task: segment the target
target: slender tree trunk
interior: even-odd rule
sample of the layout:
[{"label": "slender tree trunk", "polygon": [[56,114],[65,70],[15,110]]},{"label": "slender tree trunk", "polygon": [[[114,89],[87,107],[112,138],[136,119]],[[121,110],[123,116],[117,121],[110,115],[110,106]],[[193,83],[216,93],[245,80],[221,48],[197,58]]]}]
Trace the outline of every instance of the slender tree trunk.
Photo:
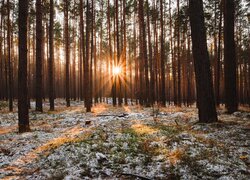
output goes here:
[{"label": "slender tree trunk", "polygon": [[49,49],[50,55],[48,64],[48,68],[49,86],[49,94],[50,110],[53,111],[54,111],[54,35],[53,37],[54,33],[54,0],[50,0],[50,14],[49,37]]},{"label": "slender tree trunk", "polygon": [[89,0],[87,0],[87,4],[86,19],[86,56],[84,66],[84,71],[85,75],[84,78],[85,96],[85,102],[86,112],[91,112],[91,105],[90,88],[90,78],[89,61],[89,54],[90,50],[89,48],[90,30],[90,26],[91,20],[90,9]]},{"label": "slender tree trunk", "polygon": [[[72,70],[72,87],[73,85],[72,92],[72,97],[75,102],[76,100],[76,40],[75,42],[76,31],[75,33],[76,29],[77,28],[73,27],[73,60],[72,67],[73,65]],[[76,21],[74,18],[73,23],[76,23]]]},{"label": "slender tree trunk", "polygon": [[[170,23],[169,21],[170,27],[170,50],[171,54],[172,70],[172,77],[170,79],[173,83],[172,83],[174,86],[173,82],[174,83],[173,79],[174,77],[174,69],[173,71],[174,67],[174,59],[173,44],[172,25],[172,20],[171,5],[172,1],[170,0],[169,1],[169,17]],[[175,89],[173,89],[174,95],[173,99],[174,98],[176,97],[175,93]],[[171,102],[171,97],[170,100]]]},{"label": "slender tree trunk", "polygon": [[134,42],[133,47],[134,58],[135,64],[135,70],[134,68],[135,73],[135,77],[134,82],[135,82],[134,87],[134,91],[136,100],[136,104],[138,104],[139,94],[139,90],[138,86],[140,82],[139,81],[138,69],[139,69],[138,65],[137,52],[137,42],[136,25],[136,16],[137,2],[135,2],[134,10],[135,8],[134,15],[134,19],[133,26],[134,24],[133,31],[133,38]]},{"label": "slender tree trunk", "polygon": [[42,112],[43,110],[42,102],[43,92],[42,73],[42,63],[43,65],[42,56],[42,45],[43,45],[42,41],[43,37],[42,28],[42,7],[41,0],[37,0],[36,3],[36,110]]},{"label": "slender tree trunk", "polygon": [[18,33],[19,39],[19,44],[18,42],[19,50],[19,59],[18,80],[18,117],[19,133],[30,131],[29,122],[29,116],[28,101],[28,97],[27,76],[27,29],[28,9],[28,0],[19,0],[19,8],[18,19],[19,35]]},{"label": "slender tree trunk", "polygon": [[109,81],[108,83],[108,88],[112,87],[110,88],[112,88],[111,92],[112,94],[113,102],[114,104],[114,96],[113,85],[112,81],[113,83],[112,68],[112,52],[111,37],[111,32],[110,17],[110,0],[108,0],[107,9],[107,20],[108,36],[108,47],[109,53],[108,64],[107,62],[108,66],[106,67],[109,67],[108,74],[109,72],[109,76],[111,76],[111,84],[112,82],[111,87]]},{"label": "slender tree trunk", "polygon": [[10,10],[10,4],[9,0],[7,0],[7,43],[8,59],[8,83],[9,87],[8,91],[9,95],[9,111],[13,112],[13,83],[12,85],[13,81],[13,75],[12,71],[13,71],[11,59],[11,39],[10,35],[11,33]]},{"label": "slender tree trunk", "polygon": [[224,57],[225,64],[224,62],[225,85],[225,105],[228,112],[228,113],[232,113],[236,111],[237,111],[238,107],[237,92],[237,88],[236,69],[236,54],[235,50],[234,29],[234,22],[235,16],[234,18],[235,12],[234,1],[229,1],[225,0],[224,3]]},{"label": "slender tree trunk", "polygon": [[93,27],[93,32],[92,30],[93,36],[92,35],[93,39],[93,52],[94,68],[94,81],[93,83],[94,87],[93,91],[94,97],[94,103],[98,103],[99,97],[99,87],[98,85],[100,81],[99,82],[98,76],[100,75],[97,75],[97,53],[96,49],[97,43],[96,33],[95,18],[95,12],[94,10],[93,17],[93,23],[92,21]]},{"label": "slender tree trunk", "polygon": [[80,31],[81,39],[80,37],[81,41],[81,51],[80,49],[82,56],[82,58],[80,58],[80,69],[79,67],[80,75],[79,73],[80,77],[80,84],[79,82],[80,89],[79,87],[80,93],[80,98],[82,101],[84,96],[83,89],[83,79],[85,78],[82,76],[86,74],[84,73],[83,75],[82,68],[84,66],[85,58],[85,42],[84,27],[83,10],[83,0],[80,0],[80,7],[79,5],[80,11],[79,10],[80,14]]},{"label": "slender tree trunk", "polygon": [[126,0],[123,0],[123,20],[124,28],[123,26],[124,30],[123,28],[124,34],[124,41],[123,50],[124,58],[123,60],[124,64],[123,62],[124,66],[124,80],[125,84],[124,82],[125,89],[124,91],[125,105],[128,105],[127,94],[127,81],[128,83],[127,78],[127,34],[126,27],[127,29],[126,22]]},{"label": "slender tree trunk", "polygon": [[181,92],[181,67],[180,46],[180,9],[179,11],[180,7],[179,8],[180,4],[179,0],[177,0],[177,63],[178,79],[178,106],[181,106],[182,101]]},{"label": "slender tree trunk", "polygon": [[160,19],[161,33],[161,102],[164,107],[166,104],[166,96],[165,79],[165,53],[164,36],[164,26],[163,15],[164,17],[163,10],[163,0],[161,0],[160,3],[160,7],[161,15]]},{"label": "slender tree trunk", "polygon": [[[6,45],[4,44],[8,44],[6,42],[6,31],[4,28],[3,32],[4,30],[3,37],[3,42],[4,46],[3,47],[4,51],[3,49],[4,55],[3,54],[4,60],[4,70],[5,80],[4,78],[5,84],[5,97],[6,101],[10,99],[9,98],[8,88],[9,90],[8,85],[8,65],[7,67],[8,63],[8,59],[6,58],[7,54],[6,49]],[[4,18],[4,23],[5,25],[6,21]]]},{"label": "slender tree trunk", "polygon": [[65,68],[66,72],[65,76],[66,90],[66,104],[68,108],[70,105],[70,92],[69,88],[70,84],[70,73],[69,75],[70,67],[70,49],[69,30],[69,22],[68,24],[69,18],[69,0],[65,0],[64,9],[65,31],[65,61],[66,65]]},{"label": "slender tree trunk", "polygon": [[0,5],[1,5],[0,10],[1,19],[0,20],[0,86],[3,88],[0,88],[0,100],[3,100],[4,98],[4,73],[3,75],[4,71],[3,70],[4,66],[3,49],[3,39],[2,35],[3,27],[3,10],[4,0],[3,0],[1,4]]},{"label": "slender tree trunk", "polygon": [[147,24],[148,36],[148,40],[149,56],[149,61],[150,77],[149,94],[149,103],[152,105],[153,104],[155,100],[154,93],[154,70],[153,65],[152,48],[151,35],[150,18],[150,8],[149,1],[147,0]]},{"label": "slender tree trunk", "polygon": [[148,91],[149,87],[148,68],[147,50],[146,37],[144,17],[144,7],[143,0],[139,0],[139,20],[140,38],[140,87],[141,93],[140,100],[140,104],[143,105],[149,106],[148,99],[149,95]]},{"label": "slender tree trunk", "polygon": [[220,7],[220,14],[219,25],[218,42],[218,49],[217,54],[218,52],[216,63],[216,74],[215,72],[216,76],[215,87],[216,101],[216,105],[219,106],[220,104],[220,83],[221,77],[220,79],[221,66],[221,62],[220,64],[221,58],[221,42],[222,26],[223,6],[221,2]]},{"label": "slender tree trunk", "polygon": [[94,0],[92,0],[91,3],[91,29],[90,27],[91,31],[91,45],[90,62],[89,68],[90,74],[90,79],[89,77],[90,87],[90,106],[92,107],[93,91],[93,67],[94,51],[94,36],[95,20],[95,7]]},{"label": "slender tree trunk", "polygon": [[[116,66],[121,66],[120,61],[120,45],[119,30],[119,5],[118,0],[115,1],[116,12],[115,17],[116,15],[116,38],[117,54],[117,59]],[[122,98],[121,85],[121,81],[120,76],[117,76],[116,78],[118,82],[117,81],[118,91],[118,105],[121,106],[122,104]]]},{"label": "slender tree trunk", "polygon": [[197,99],[197,104],[199,112],[199,121],[204,123],[208,123],[217,121],[217,115],[216,110],[213,90],[212,77],[210,68],[210,64],[207,47],[206,40],[206,32],[204,20],[203,1],[201,0],[189,0],[191,30],[192,42],[193,55],[195,68],[196,79]]}]

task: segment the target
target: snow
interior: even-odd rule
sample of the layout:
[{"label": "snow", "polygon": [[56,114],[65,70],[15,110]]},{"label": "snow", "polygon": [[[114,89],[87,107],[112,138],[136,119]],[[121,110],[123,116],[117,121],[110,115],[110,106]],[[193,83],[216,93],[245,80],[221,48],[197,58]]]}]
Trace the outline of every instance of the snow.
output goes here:
[{"label": "snow", "polygon": [[[142,108],[138,106],[114,107],[104,104],[98,104],[93,107],[93,113],[84,113],[83,102],[72,102],[72,107],[66,109],[64,100],[56,100],[57,111],[53,112],[48,111],[48,102],[45,103],[45,113],[30,112],[31,127],[32,132],[17,134],[17,113],[7,113],[5,108],[0,111],[0,178],[12,177],[16,179],[110,179],[134,178],[131,174],[154,179],[202,179],[250,179],[250,119],[249,112],[238,112],[229,116],[220,110],[219,115],[220,123],[202,124],[197,123],[197,111],[194,107],[188,108],[176,108],[172,107],[160,108],[157,116],[157,120],[153,117],[152,108]],[[34,110],[34,101],[30,104]],[[90,125],[86,125],[86,121],[91,121]]]}]

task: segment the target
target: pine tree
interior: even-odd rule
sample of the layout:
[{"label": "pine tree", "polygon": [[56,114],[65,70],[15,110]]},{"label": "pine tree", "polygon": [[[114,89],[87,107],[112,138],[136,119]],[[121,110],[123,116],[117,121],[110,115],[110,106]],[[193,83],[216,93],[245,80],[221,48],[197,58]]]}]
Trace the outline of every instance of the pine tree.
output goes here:
[{"label": "pine tree", "polygon": [[210,68],[210,64],[207,47],[206,40],[206,32],[204,20],[203,1],[201,0],[189,0],[189,5],[190,21],[191,27],[192,45],[192,49],[194,61],[196,79],[197,99],[197,105],[199,113],[199,121],[204,123],[208,123],[217,121],[217,115],[216,110],[213,90],[212,77]]},{"label": "pine tree", "polygon": [[11,28],[10,11],[10,4],[9,0],[7,0],[7,48],[8,54],[7,52],[8,56],[8,89],[9,87],[8,91],[9,105],[9,111],[13,111],[13,77],[11,55]]},{"label": "pine tree", "polygon": [[25,132],[30,131],[29,122],[29,116],[28,101],[28,97],[27,76],[27,29],[28,9],[28,0],[19,0],[19,7],[18,20],[19,34],[18,32],[19,40],[19,44],[18,42],[19,50],[19,58],[18,79],[18,118],[19,132],[21,133]]},{"label": "pine tree", "polygon": [[49,24],[50,22],[49,29],[49,51],[50,53],[48,65],[48,69],[49,85],[49,94],[50,110],[53,111],[55,107],[54,106],[54,0],[50,0],[50,19]]},{"label": "pine tree", "polygon": [[42,101],[43,93],[42,70],[43,59],[42,55],[42,45],[43,45],[42,41],[43,37],[42,28],[42,5],[41,0],[37,0],[36,3],[36,93],[35,91],[36,97],[36,110],[42,112],[43,110]]},{"label": "pine tree", "polygon": [[237,86],[236,67],[236,54],[235,50],[234,29],[234,24],[235,16],[234,18],[235,12],[234,1],[225,0],[224,3],[224,67],[225,95],[225,105],[228,112],[228,113],[232,113],[236,111],[237,111],[238,107],[237,90]]},{"label": "pine tree", "polygon": [[65,85],[66,91],[66,104],[68,108],[70,105],[70,72],[70,51],[69,28],[69,0],[65,0],[64,3],[64,11],[65,35],[65,67],[66,71],[65,75],[65,79],[66,87]]}]

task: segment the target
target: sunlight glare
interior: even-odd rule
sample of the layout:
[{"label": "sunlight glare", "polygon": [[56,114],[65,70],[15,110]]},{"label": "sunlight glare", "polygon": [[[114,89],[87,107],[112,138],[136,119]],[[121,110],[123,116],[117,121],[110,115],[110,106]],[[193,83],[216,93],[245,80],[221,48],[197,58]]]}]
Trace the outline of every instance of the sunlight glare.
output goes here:
[{"label": "sunlight glare", "polygon": [[117,66],[113,68],[113,74],[116,75],[117,75],[121,74],[122,70],[122,68],[118,66]]}]

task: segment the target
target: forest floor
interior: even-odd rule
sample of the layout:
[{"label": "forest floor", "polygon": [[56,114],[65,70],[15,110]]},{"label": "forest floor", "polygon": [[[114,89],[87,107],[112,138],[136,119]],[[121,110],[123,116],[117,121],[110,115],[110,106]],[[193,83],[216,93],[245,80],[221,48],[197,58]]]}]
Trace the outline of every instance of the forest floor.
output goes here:
[{"label": "forest floor", "polygon": [[[119,107],[115,108],[106,104],[98,104],[93,107],[92,113],[85,113],[82,102],[72,102],[70,108],[66,108],[63,100],[56,100],[56,112],[48,111],[48,103],[45,103],[44,113],[40,113],[30,110],[30,120],[31,132],[21,134],[17,134],[17,112],[9,113],[5,102],[0,102],[0,179],[70,179],[74,180],[81,179],[190,179],[218,179],[223,180],[240,179],[250,179],[250,114],[249,109],[244,109],[231,115],[226,114],[223,108],[218,111],[219,117],[219,122],[210,124],[198,124],[197,111],[195,107],[188,107],[179,108],[171,106],[164,108],[144,108],[134,105]],[[35,103],[31,102],[31,106],[33,110]]]}]

